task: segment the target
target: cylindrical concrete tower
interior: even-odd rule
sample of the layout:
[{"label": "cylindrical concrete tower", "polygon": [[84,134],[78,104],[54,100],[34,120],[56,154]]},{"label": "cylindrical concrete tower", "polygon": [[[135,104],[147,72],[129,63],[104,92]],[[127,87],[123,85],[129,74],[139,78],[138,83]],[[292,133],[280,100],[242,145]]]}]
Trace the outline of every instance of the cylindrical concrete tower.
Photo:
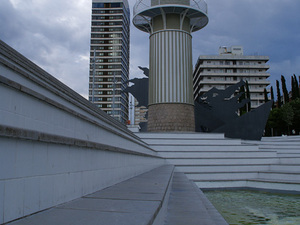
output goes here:
[{"label": "cylindrical concrete tower", "polygon": [[134,15],[133,22],[136,27],[141,30],[150,33],[149,79],[148,131],[153,132],[178,131],[195,131],[193,89],[192,80],[192,38],[191,33],[200,29],[206,26],[208,22],[207,11],[207,6],[204,0],[138,0],[134,7]]}]

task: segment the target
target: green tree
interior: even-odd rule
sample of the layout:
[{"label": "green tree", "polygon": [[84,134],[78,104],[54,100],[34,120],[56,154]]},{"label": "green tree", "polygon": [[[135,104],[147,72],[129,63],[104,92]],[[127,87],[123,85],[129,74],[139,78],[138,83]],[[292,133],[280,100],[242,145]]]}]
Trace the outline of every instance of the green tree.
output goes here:
[{"label": "green tree", "polygon": [[277,107],[280,108],[282,104],[281,101],[281,95],[280,91],[279,82],[280,81],[276,80],[277,94]]},{"label": "green tree", "polygon": [[286,104],[281,108],[282,112],[282,119],[285,123],[285,128],[286,132],[284,132],[288,135],[291,134],[290,129],[293,124],[294,114],[293,108],[291,104]]},{"label": "green tree", "polygon": [[290,102],[290,104],[292,107],[294,115],[292,123],[292,128],[295,132],[295,134],[299,135],[300,133],[300,98],[298,98]]},{"label": "green tree", "polygon": [[[246,97],[244,85],[242,87],[241,85],[239,92],[241,95],[239,98],[239,102],[242,102]],[[242,115],[246,113],[247,111],[246,105],[243,106],[239,109],[240,113],[240,115]]]},{"label": "green tree", "polygon": [[273,100],[272,108],[276,107],[275,106],[275,101],[273,88],[271,85],[271,91],[270,89],[271,93],[271,100]]},{"label": "green tree", "polygon": [[292,100],[294,100],[300,97],[299,88],[299,84],[297,80],[297,76],[296,78],[295,74],[291,77],[292,87]]},{"label": "green tree", "polygon": [[272,109],[269,115],[268,120],[266,126],[266,135],[271,136],[279,136],[283,134],[284,132],[284,126],[285,124],[283,120],[282,119],[282,112],[281,108],[276,108]]},{"label": "green tree", "polygon": [[269,101],[268,96],[268,94],[266,88],[264,88],[264,101],[267,102]]},{"label": "green tree", "polygon": [[289,95],[287,90],[285,77],[282,75],[281,76],[281,80],[283,95],[284,104],[288,103],[289,101]]},{"label": "green tree", "polygon": [[249,101],[247,104],[247,112],[251,111],[251,96],[249,86],[248,81],[246,81],[246,93],[245,97],[250,100]]},{"label": "green tree", "polygon": [[295,81],[293,76],[291,76],[291,81],[292,95],[292,100],[296,99],[296,94],[295,85]]}]

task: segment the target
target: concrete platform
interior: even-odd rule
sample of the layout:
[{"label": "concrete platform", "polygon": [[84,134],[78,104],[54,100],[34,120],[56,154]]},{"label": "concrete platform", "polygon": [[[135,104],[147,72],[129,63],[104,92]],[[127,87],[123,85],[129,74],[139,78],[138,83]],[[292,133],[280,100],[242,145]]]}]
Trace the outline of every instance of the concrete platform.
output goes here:
[{"label": "concrete platform", "polygon": [[181,172],[174,173],[174,165],[165,165],[143,174],[94,193],[75,200],[17,220],[7,224],[12,225],[55,225],[59,224],[66,225],[158,225],[169,224],[176,225],[183,224],[220,225],[227,224],[223,218],[207,199],[200,189]]},{"label": "concrete platform", "polygon": [[110,187],[78,199],[21,219],[7,224],[12,225],[55,225],[59,224],[68,225],[133,225],[163,224],[164,216],[159,217],[160,212],[163,208],[164,203],[167,203],[168,193],[172,179],[174,166],[169,165],[163,166]]},{"label": "concrete platform", "polygon": [[166,219],[166,225],[184,225],[182,224],[191,225],[223,225],[228,224],[224,219],[208,200],[201,190],[181,172],[175,172],[172,184],[169,203],[168,207],[168,211]]}]

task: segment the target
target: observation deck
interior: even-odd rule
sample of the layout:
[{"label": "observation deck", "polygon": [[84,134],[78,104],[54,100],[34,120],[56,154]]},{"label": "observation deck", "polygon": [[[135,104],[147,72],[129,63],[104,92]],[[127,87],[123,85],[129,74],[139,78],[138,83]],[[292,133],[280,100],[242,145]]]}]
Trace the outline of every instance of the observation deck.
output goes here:
[{"label": "observation deck", "polygon": [[152,19],[157,16],[165,14],[179,14],[182,19],[186,17],[190,19],[190,32],[198,31],[204,27],[208,24],[207,7],[207,3],[203,0],[138,0],[135,5],[133,11],[133,24],[139,29],[145,32],[151,33],[153,32],[152,27]]}]

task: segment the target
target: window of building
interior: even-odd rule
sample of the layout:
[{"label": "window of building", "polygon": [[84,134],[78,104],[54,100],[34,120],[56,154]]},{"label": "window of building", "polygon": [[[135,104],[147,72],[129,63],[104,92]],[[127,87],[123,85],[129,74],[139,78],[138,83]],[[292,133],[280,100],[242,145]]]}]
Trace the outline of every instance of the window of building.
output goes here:
[{"label": "window of building", "polygon": [[122,4],[123,3],[111,3],[111,8],[120,8]]},{"label": "window of building", "polygon": [[104,8],[105,7],[104,3],[93,3],[92,6],[92,8]]}]

